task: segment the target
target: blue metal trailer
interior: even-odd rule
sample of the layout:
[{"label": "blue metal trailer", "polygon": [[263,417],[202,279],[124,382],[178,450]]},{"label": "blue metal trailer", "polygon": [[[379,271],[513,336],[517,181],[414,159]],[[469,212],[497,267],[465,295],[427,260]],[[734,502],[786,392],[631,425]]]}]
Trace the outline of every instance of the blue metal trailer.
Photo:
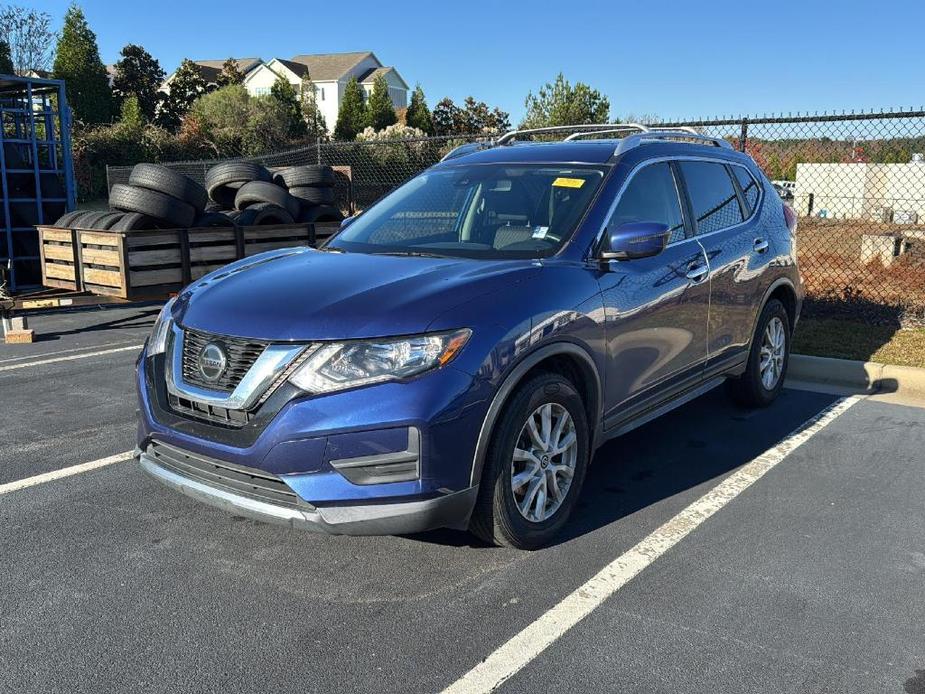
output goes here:
[{"label": "blue metal trailer", "polygon": [[2,197],[2,214],[0,218],[0,266],[7,268],[8,289],[14,291],[41,285],[39,241],[36,225],[51,224],[76,204],[70,133],[71,118],[63,81],[11,75],[0,75],[0,193]]}]

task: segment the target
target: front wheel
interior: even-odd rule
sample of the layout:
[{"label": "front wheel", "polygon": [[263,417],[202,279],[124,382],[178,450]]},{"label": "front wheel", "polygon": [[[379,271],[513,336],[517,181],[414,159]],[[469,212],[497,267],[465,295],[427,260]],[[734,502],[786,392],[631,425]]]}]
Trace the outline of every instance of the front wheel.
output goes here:
[{"label": "front wheel", "polygon": [[765,306],[760,316],[755,334],[753,338],[745,373],[739,377],[728,381],[729,390],[735,401],[742,405],[752,407],[764,407],[773,402],[782,390],[789,360],[791,333],[789,317],[782,303],[776,299],[772,299]]},{"label": "front wheel", "polygon": [[560,531],[575,506],[585,475],[589,453],[589,429],[582,399],[571,382],[558,374],[546,373],[533,378],[518,389],[507,404],[495,430],[486,460],[471,526],[472,532],[488,542],[525,549],[535,549],[550,543]]}]

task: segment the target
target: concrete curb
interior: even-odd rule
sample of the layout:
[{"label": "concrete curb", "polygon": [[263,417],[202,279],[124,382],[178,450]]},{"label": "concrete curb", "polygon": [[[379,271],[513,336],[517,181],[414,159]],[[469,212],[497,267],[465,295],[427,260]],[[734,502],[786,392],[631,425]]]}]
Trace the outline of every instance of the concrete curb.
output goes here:
[{"label": "concrete curb", "polygon": [[790,359],[787,376],[788,380],[805,384],[816,384],[852,390],[863,393],[894,393],[910,398],[925,400],[925,369],[921,368],[889,365],[875,362],[867,362],[793,354]]}]

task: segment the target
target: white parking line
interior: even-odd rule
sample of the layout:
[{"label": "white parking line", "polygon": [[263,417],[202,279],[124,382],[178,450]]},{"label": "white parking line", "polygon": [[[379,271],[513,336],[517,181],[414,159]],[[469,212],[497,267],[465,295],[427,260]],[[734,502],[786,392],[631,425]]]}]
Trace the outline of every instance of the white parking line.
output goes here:
[{"label": "white parking line", "polygon": [[67,349],[44,352],[37,354],[32,354],[22,355],[14,357],[0,358],[0,365],[29,360],[34,360],[40,358],[45,358],[63,354],[71,354],[79,352],[85,352],[89,350],[97,350],[100,348],[111,348],[125,345],[134,344],[135,340],[123,340],[97,345],[89,345],[82,347],[76,347]]},{"label": "white parking line", "polygon": [[133,350],[138,351],[143,347],[143,344],[135,344],[128,346],[103,350],[87,353],[43,359],[30,362],[0,366],[0,372],[13,370],[59,362],[70,361],[120,352]]},{"label": "white parking line", "polygon": [[116,463],[126,461],[132,457],[134,451],[127,451],[112,456],[60,469],[0,485],[0,495],[30,487],[104,467]]},{"label": "white parking line", "polygon": [[584,584],[491,654],[462,677],[444,690],[444,694],[455,694],[493,691],[521,669],[602,603],[667,551],[779,463],[790,453],[854,405],[863,396],[851,396],[840,400],[808,421],[774,447],[737,470],[710,491],[668,521],[632,548],[609,564]]}]

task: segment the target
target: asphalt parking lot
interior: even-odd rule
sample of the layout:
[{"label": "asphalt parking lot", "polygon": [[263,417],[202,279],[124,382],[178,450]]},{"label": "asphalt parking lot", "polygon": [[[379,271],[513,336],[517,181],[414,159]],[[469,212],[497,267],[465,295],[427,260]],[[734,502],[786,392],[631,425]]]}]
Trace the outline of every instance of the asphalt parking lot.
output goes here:
[{"label": "asphalt parking lot", "polygon": [[[133,365],[158,307],[84,311],[33,318],[40,342],[0,347],[0,692],[37,692],[440,691],[456,683],[464,691],[481,679],[460,679],[536,623],[599,572],[753,463],[773,459],[774,465],[656,556],[634,577],[603,597],[591,612],[498,684],[499,691],[680,692],[925,692],[925,409],[788,389],[774,406],[764,411],[739,411],[718,390],[601,448],[594,460],[579,509],[563,542],[533,554],[483,546],[465,533],[442,531],[411,537],[355,538],[308,534],[245,520],[199,504],[150,481],[130,459],[53,480],[53,473],[130,451],[134,444]],[[795,444],[790,434],[821,415],[824,419]]]}]

